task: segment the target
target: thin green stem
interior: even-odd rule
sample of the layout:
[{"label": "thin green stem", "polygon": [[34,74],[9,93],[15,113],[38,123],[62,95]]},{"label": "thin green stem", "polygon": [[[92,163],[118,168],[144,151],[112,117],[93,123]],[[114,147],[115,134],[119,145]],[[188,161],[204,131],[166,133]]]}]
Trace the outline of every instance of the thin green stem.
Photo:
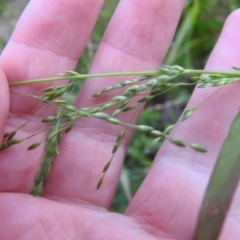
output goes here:
[{"label": "thin green stem", "polygon": [[184,74],[192,75],[199,74],[216,74],[228,76],[233,77],[240,77],[240,73],[236,72],[231,72],[225,71],[227,72],[222,71],[208,70],[187,69],[184,69],[183,75]]},{"label": "thin green stem", "polygon": [[[56,81],[69,79],[70,81],[71,79],[78,80],[83,80],[87,78],[111,77],[118,76],[127,76],[140,75],[144,75],[155,76],[161,73],[161,69],[153,71],[144,71],[124,72],[109,73],[95,74],[80,74],[73,76],[68,76],[64,75],[56,77],[49,78],[45,78],[29,80],[17,82],[13,82],[9,83],[9,86],[23,85],[30,84],[45,82],[47,82]],[[181,74],[181,75],[185,74],[189,75],[202,74],[216,74],[228,76],[233,77],[240,77],[240,73],[236,72],[229,72],[210,70],[202,70],[188,69],[184,69],[184,70]]]},{"label": "thin green stem", "polygon": [[38,83],[55,81],[62,80],[72,80],[70,79],[77,80],[83,80],[87,78],[94,78],[105,77],[124,76],[143,75],[148,75],[153,76],[157,74],[158,74],[159,71],[157,70],[153,71],[148,71],[130,72],[120,72],[112,73],[94,74],[81,74],[74,76],[68,76],[64,75],[62,76],[49,78],[45,78],[30,80],[23,81],[17,82],[13,82],[9,83],[9,86],[23,85],[30,84]]}]

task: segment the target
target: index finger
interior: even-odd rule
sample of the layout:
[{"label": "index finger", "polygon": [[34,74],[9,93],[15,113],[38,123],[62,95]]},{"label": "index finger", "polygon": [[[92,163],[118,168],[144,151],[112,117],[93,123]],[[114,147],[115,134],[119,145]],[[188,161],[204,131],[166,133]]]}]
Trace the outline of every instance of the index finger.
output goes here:
[{"label": "index finger", "polygon": [[[3,52],[0,58],[0,65],[5,73],[9,82],[38,78],[55,76],[60,73],[74,68],[83,49],[90,35],[104,0],[61,0],[57,1],[41,0],[36,1],[30,1],[22,15],[10,40]],[[33,184],[33,180],[39,166],[43,152],[43,144],[38,148],[33,151],[27,151],[28,146],[33,143],[29,140],[0,152],[0,170],[1,174],[0,183],[0,192],[30,192]],[[42,129],[41,122],[42,117],[33,116],[39,109],[40,105],[39,101],[17,94],[11,94],[11,103],[9,117],[7,124],[6,131],[13,131],[31,118],[30,123],[22,129],[18,130],[16,138],[24,138]],[[43,89],[51,84],[46,84],[27,85],[14,87],[14,91],[19,91],[31,94],[40,95]],[[45,139],[47,133],[42,133],[37,136],[40,140]],[[44,114],[51,114],[54,109],[50,108],[48,112],[44,111]]]},{"label": "index finger", "polygon": [[[22,15],[10,40],[2,53],[0,60],[0,64],[9,82],[46,77],[51,77],[63,72],[74,68],[84,48],[92,30],[103,2],[102,0],[97,1],[95,0],[87,1],[83,0],[79,1],[73,0],[66,1],[62,0],[58,1],[51,1],[42,0],[38,1],[30,1]],[[11,107],[11,111],[18,112],[28,112],[33,106],[33,101],[29,105],[29,99],[20,96],[12,95],[11,101],[15,103]],[[49,83],[18,87],[21,91],[33,94],[39,95],[44,87],[49,86]]]}]

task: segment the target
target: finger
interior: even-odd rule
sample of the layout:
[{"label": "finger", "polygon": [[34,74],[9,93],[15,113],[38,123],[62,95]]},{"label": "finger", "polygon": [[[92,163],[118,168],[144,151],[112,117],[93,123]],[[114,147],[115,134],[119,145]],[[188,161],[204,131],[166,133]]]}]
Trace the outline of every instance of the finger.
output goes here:
[{"label": "finger", "polygon": [[[85,0],[78,1],[74,0],[66,1],[61,0],[60,2],[42,0],[40,1],[31,1],[28,5],[20,19],[16,28],[0,59],[0,63],[6,75],[9,82],[38,78],[55,76],[65,71],[75,67],[80,55],[84,48],[91,32],[102,4],[102,0],[98,1],[94,0],[86,2]],[[16,112],[29,112],[33,106],[34,101],[30,101],[26,98],[21,98],[21,103],[17,103],[16,97],[19,101],[20,96],[14,97],[11,109]],[[20,89],[30,94],[39,94],[48,83],[40,85],[34,85],[21,87]],[[32,104],[28,102],[33,102]]]},{"label": "finger", "polygon": [[[102,40],[93,62],[90,72],[94,73],[154,69],[158,66],[164,57],[172,39],[184,2],[185,1],[164,1],[154,0],[150,1],[122,0],[117,8]],[[114,196],[127,146],[131,136],[128,134],[125,139],[125,143],[121,145],[106,175],[102,187],[96,192],[96,186],[102,174],[102,169],[111,157],[111,152],[121,128],[109,125],[97,120],[81,119],[75,128],[74,131],[67,135],[62,145],[62,155],[55,162],[44,191],[45,196],[50,196],[64,199],[67,198],[73,201],[82,201],[102,207],[109,207]],[[81,90],[80,95],[77,101],[77,106],[91,106],[100,102],[99,100],[91,98],[91,95],[106,86],[112,85],[120,80],[119,78],[102,78],[95,80],[91,79],[87,80]],[[137,111],[133,118],[132,114],[126,114],[121,118],[126,122],[135,122],[139,111]],[[108,99],[118,92],[106,94],[100,101]]]},{"label": "finger", "polygon": [[[31,1],[25,10],[13,34],[0,59],[0,64],[7,77],[10,82],[36,78],[54,76],[67,70],[74,68],[80,55],[83,50],[94,25],[103,2],[102,0],[85,0],[53,1],[41,0],[39,1]],[[32,139],[17,145],[13,146],[1,153],[0,169],[1,173],[0,186],[0,191],[14,191],[29,192],[32,186],[34,176],[39,166],[43,149],[41,146],[32,152],[26,151],[29,145],[33,144]],[[38,101],[33,100],[21,95],[15,94],[11,94],[11,102],[10,113],[6,131],[11,131],[16,129],[28,120],[32,120],[27,126],[17,132],[16,138],[23,138],[28,136],[45,128],[40,124],[42,117],[33,116],[39,109]],[[19,91],[39,95],[43,89],[47,84],[18,87],[14,87],[14,91]],[[45,133],[37,136],[35,141],[40,141],[45,140]],[[47,114],[46,108],[42,114]]]},{"label": "finger", "polygon": [[[214,163],[228,130],[232,120],[239,110],[239,102],[240,98],[239,94],[240,86],[238,82],[225,87],[200,107],[189,119],[184,122],[178,123],[172,134],[173,137],[179,138],[188,143],[196,142],[204,145],[208,148],[208,153],[198,153],[188,148],[180,149],[166,142],[159,152],[147,177],[131,203],[127,211],[127,215],[133,216],[136,220],[142,223],[164,232],[169,235],[174,236],[178,239],[191,239],[203,195]],[[231,67],[240,64],[240,38],[238,32],[240,25],[240,12],[239,10],[230,15],[225,24],[223,30],[207,64],[206,69],[223,70],[231,70]],[[188,107],[198,104],[214,93],[219,89],[199,89],[197,88],[194,93],[189,102]]]},{"label": "finger", "polygon": [[8,115],[9,107],[9,90],[7,80],[5,76],[5,75],[1,69],[0,70],[0,101],[1,105],[0,110],[0,141],[2,141],[2,136],[3,138],[5,128],[6,120]]}]

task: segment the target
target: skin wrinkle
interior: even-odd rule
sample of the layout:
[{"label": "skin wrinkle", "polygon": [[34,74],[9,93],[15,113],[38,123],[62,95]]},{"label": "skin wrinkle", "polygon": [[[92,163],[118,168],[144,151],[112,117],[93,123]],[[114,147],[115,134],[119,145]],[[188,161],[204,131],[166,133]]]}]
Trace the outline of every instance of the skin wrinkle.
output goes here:
[{"label": "skin wrinkle", "polygon": [[[147,56],[148,61],[147,59],[146,61],[146,53],[144,53],[144,56],[140,56],[138,55],[144,52],[143,51],[142,49],[139,49],[139,51],[137,51],[139,54],[136,54],[136,51],[133,52],[133,50],[129,47],[127,46],[117,47],[111,43],[103,40],[100,45],[107,48],[111,48],[111,50],[116,52],[120,57],[120,58],[124,58],[131,61],[136,63],[137,65],[142,66],[147,69],[155,69],[151,66],[157,66],[159,65],[159,61],[156,61],[151,55]],[[123,52],[121,49],[122,47],[124,50]],[[136,58],[136,55],[138,56]],[[106,49],[105,51],[107,51]]]},{"label": "skin wrinkle", "polygon": [[[54,68],[58,68],[62,65],[66,66],[66,62],[67,63],[69,68],[73,68],[76,64],[76,60],[68,58],[68,57],[57,55],[49,51],[32,47],[29,47],[29,46],[25,44],[21,44],[16,42],[12,42],[14,49],[16,44],[21,46],[17,46],[18,52],[17,56],[22,55],[22,53],[26,52],[31,52],[31,55],[36,55],[36,53],[39,57],[40,55],[41,61],[46,61],[50,64],[48,64],[48,68],[44,71],[45,73],[45,77],[51,77],[57,75],[52,73]],[[40,83],[35,85],[25,86],[16,86],[12,89],[20,88],[22,92],[26,92],[30,94],[41,95],[43,89],[51,85],[61,85],[67,82],[65,81],[55,81],[50,84],[48,83]],[[23,79],[16,79],[19,80],[32,79],[31,75],[34,75],[34,71],[30,70],[33,63],[38,63],[33,59],[31,62],[31,64],[29,64],[28,69],[27,77],[25,75]],[[54,67],[54,63],[49,69],[49,65],[51,65],[53,59],[59,59],[58,61],[58,65]],[[36,71],[36,66],[34,68]],[[38,87],[41,86],[41,88]],[[38,66],[41,67],[43,66]],[[47,70],[50,69],[52,70]],[[22,96],[17,96],[20,97]]]},{"label": "skin wrinkle", "polygon": [[52,200],[63,203],[71,204],[78,207],[83,207],[90,210],[95,210],[99,212],[109,212],[109,209],[104,207],[98,206],[96,206],[87,201],[84,201],[84,199],[80,199],[76,197],[72,196],[68,195],[70,196],[61,197],[57,195],[48,195],[44,194],[44,198],[51,200]]},{"label": "skin wrinkle", "polygon": [[[83,5],[78,3],[75,1],[68,1],[59,1],[51,3],[51,6],[48,5],[47,1],[40,1],[35,6],[31,12],[26,8],[27,15],[35,14],[36,22],[33,23],[25,20],[26,17],[23,17],[19,20],[24,22],[25,26],[19,31],[15,32],[13,36],[13,41],[19,38],[31,46],[36,44],[54,52],[58,55],[63,55],[68,56],[74,59],[78,59],[79,55],[79,39],[71,37],[67,38],[63,36],[62,32],[66,32],[66,34],[74,34],[76,33],[79,25],[73,25],[72,22],[82,22],[79,29],[84,37],[84,39],[88,39],[90,33],[86,29],[85,25],[90,22],[93,14],[87,14],[90,7],[91,11],[92,11],[98,8],[93,8],[89,6],[89,0],[80,2],[88,2],[88,4]],[[98,5],[102,5],[102,1],[97,1]],[[67,15],[67,17],[63,23],[62,18]],[[44,15],[41,15],[42,12],[41,9],[44,9]],[[44,32],[44,35],[39,35],[39,32]],[[93,1],[95,6],[96,5],[96,1]],[[79,11],[75,10],[79,8]],[[63,50],[63,45],[65,47]],[[68,41],[71,39],[71,42]],[[71,14],[67,13],[71,12]],[[84,19],[84,21],[80,20]]]},{"label": "skin wrinkle", "polygon": [[[36,216],[32,222],[37,221],[38,223],[31,229],[38,228],[36,229],[41,228],[42,230],[42,236],[48,237],[46,238],[48,239],[55,239],[56,233],[59,233],[59,229],[62,237],[63,234],[70,239],[69,236],[69,235],[62,225],[59,221],[59,216],[56,215],[54,211],[51,215],[51,211],[46,211],[48,212],[43,212],[43,214],[39,217],[40,216]],[[30,232],[34,232],[34,230],[30,230],[24,235],[28,234],[29,236],[33,236],[31,235],[35,234]],[[55,222],[52,221],[52,218],[56,219],[55,220]],[[69,224],[65,223],[65,228]],[[35,206],[40,208],[42,207],[40,206]],[[68,231],[71,233],[72,233],[72,231]],[[56,226],[56,222],[58,223]],[[68,230],[70,229],[68,228],[67,228]],[[28,238],[31,239],[33,238]],[[63,238],[66,239],[68,238]],[[50,212],[50,216],[49,214]]]},{"label": "skin wrinkle", "polygon": [[[36,55],[41,56],[41,55],[49,57],[49,56],[52,57],[59,59],[59,61],[60,63],[62,58],[64,60],[63,63],[67,63],[72,62],[74,66],[75,65],[79,58],[79,56],[70,56],[66,54],[61,53],[54,50],[55,49],[53,46],[53,49],[47,49],[47,51],[41,43],[34,42],[34,44],[30,44],[24,43],[21,42],[16,39],[14,40],[13,38],[12,43],[15,44],[19,46],[15,48],[19,51],[19,47],[25,49],[23,48],[27,48],[21,52],[28,51],[31,49],[37,52]],[[54,42],[52,45],[56,45]],[[24,80],[26,80],[25,78]]]},{"label": "skin wrinkle", "polygon": [[[201,165],[205,168],[209,169],[213,167],[213,161],[210,160],[214,160],[216,156],[211,152],[210,151],[203,153],[198,152],[188,147],[181,148],[181,151],[176,151],[180,148],[165,140],[162,146],[161,150],[162,151],[157,154],[156,158],[160,158],[160,154],[164,157],[162,161],[158,161],[161,165],[164,160],[165,159],[169,159],[166,161],[172,161],[178,163],[183,163],[187,165],[191,165],[197,163],[197,165]],[[173,130],[169,136],[173,137],[177,139],[179,138],[185,142],[189,144],[193,142],[195,142],[199,143],[198,139],[192,137],[192,132],[186,127],[184,128],[184,124],[183,126],[182,123],[178,123],[176,127],[181,124],[181,130],[183,127],[184,131],[184,133],[190,133],[189,134],[189,136],[185,134],[185,136],[181,135]],[[201,161],[203,157],[209,159],[205,161]],[[208,146],[207,142],[206,144],[202,144],[205,146]]]},{"label": "skin wrinkle", "polygon": [[[61,223],[61,218],[59,218],[59,214],[54,211],[52,214],[52,215],[55,220],[55,222],[52,222],[52,225],[49,230],[49,224],[44,221],[44,217],[43,220],[42,224],[44,228],[46,231],[51,232],[51,238],[49,239],[55,239],[55,236],[59,233],[59,229],[61,233],[61,237],[62,235],[66,236],[62,239],[72,239],[73,236],[75,239],[76,235],[75,234],[71,235],[76,231],[72,231],[73,228],[74,229],[72,223],[66,222]],[[65,216],[67,219],[68,214]],[[49,217],[48,215],[47,213],[47,217]],[[76,220],[75,218],[74,220]]]},{"label": "skin wrinkle", "polygon": [[[28,114],[33,114],[37,111],[33,109],[39,109],[44,105],[38,101],[40,100],[34,100],[36,99],[29,101],[24,99],[24,102],[22,106],[20,107],[13,107],[19,104],[13,104],[14,102],[19,103],[19,100],[23,100],[21,99],[25,96],[13,94],[16,95],[13,97],[12,95],[11,99],[13,102],[11,105],[11,111],[14,111],[16,115],[16,113],[21,114],[19,113]],[[38,96],[42,94],[42,90],[47,86],[46,82],[45,84],[37,84],[34,88],[34,89],[30,86],[21,87],[20,90],[22,92],[26,92],[30,94],[36,95]],[[48,106],[47,111],[44,111],[44,115],[49,114],[49,115],[54,111],[55,107],[52,105],[53,106]],[[51,85],[55,85],[64,84],[64,81],[57,81],[59,82],[55,82],[51,83]],[[62,64],[67,61],[65,58]],[[73,61],[71,65],[72,65],[70,68],[74,67],[73,66]],[[59,59],[62,59],[60,58],[62,57],[58,56]],[[71,61],[68,60],[70,63]],[[58,62],[61,63],[61,62],[62,61]],[[16,88],[17,87],[13,88],[16,89]],[[29,99],[31,98],[29,97],[28,97]]]},{"label": "skin wrinkle", "polygon": [[[127,220],[127,229],[123,229],[124,225],[122,227],[122,220],[124,220],[125,216],[121,216],[117,213],[109,213],[104,219],[99,222],[98,227],[101,228],[101,225],[105,226],[104,222],[105,222],[109,225],[110,222],[112,228],[110,228],[109,234],[113,235],[112,234],[113,231],[115,237],[116,236],[120,235],[121,232],[126,233],[127,233],[128,228],[131,226],[138,230],[139,231],[143,233],[147,233],[149,237],[151,236],[152,238],[157,239],[159,238],[154,236],[153,237],[152,233],[147,231],[133,219],[132,218],[128,219]],[[121,219],[117,225],[115,222],[116,221],[111,221],[115,218],[118,218],[119,215]],[[113,228],[114,226],[114,230]]]},{"label": "skin wrinkle", "polygon": [[[69,239],[70,240],[70,236],[67,235],[69,234],[67,234],[65,229],[63,229],[67,227],[65,226],[66,227],[62,226],[62,225],[59,220],[59,217],[58,216],[54,216],[54,217],[56,221],[55,224],[56,222],[61,230],[61,233],[64,233],[60,235],[64,235],[66,237],[63,239]],[[54,223],[54,229],[56,227]],[[56,234],[53,234],[53,238],[55,235]]]},{"label": "skin wrinkle", "polygon": [[[190,151],[186,150],[186,154],[185,152],[179,152],[179,154],[177,157],[174,151],[171,151],[171,149],[167,149],[169,150],[164,153],[164,159],[168,159],[168,162],[176,163],[181,164],[187,166],[196,173],[200,173],[205,175],[208,176],[213,166],[213,160],[215,160],[215,158],[211,156],[208,156],[208,159],[205,161],[200,161],[202,160],[196,161],[196,158],[195,160],[194,155],[198,154],[200,155],[204,153],[197,153],[193,150],[189,150],[193,152],[189,155],[193,157],[187,157],[189,156],[188,152]],[[201,168],[198,168],[198,166],[201,166]],[[205,152],[204,155],[205,153],[207,157],[207,155]]]},{"label": "skin wrinkle", "polygon": [[[114,23],[121,21],[120,28],[124,28],[125,35],[120,36],[121,32],[110,37],[107,33],[103,38],[103,41],[114,46],[120,49],[124,52],[132,48],[136,52],[134,55],[146,59],[146,55],[143,55],[143,53],[148,53],[155,62],[159,63],[162,60],[159,60],[159,56],[165,57],[164,56],[166,53],[166,48],[162,48],[163,52],[159,53],[158,51],[149,51],[149,43],[153,44],[157,43],[161,43],[165,44],[167,42],[163,40],[172,37],[172,31],[164,31],[164,34],[156,34],[156,33],[157,29],[165,27],[170,26],[172,27],[174,21],[179,18],[178,11],[172,10],[172,18],[170,23],[168,16],[164,14],[157,14],[160,7],[163,13],[169,11],[169,6],[165,7],[167,5],[162,1],[155,4],[151,4],[139,2],[136,4],[144,5],[135,10],[136,2],[134,1],[122,1],[129,6],[125,7],[131,10],[131,16],[124,16],[129,18],[127,23],[120,18],[116,17]],[[154,15],[158,15],[160,21],[156,22],[157,21],[149,22],[153,18],[149,18],[148,15],[150,12]],[[143,32],[141,26],[143,22],[146,27],[146,32]],[[129,44],[129,39],[127,33],[131,34],[131,41]],[[155,25],[159,27],[155,30],[154,27]],[[111,24],[114,25],[111,22],[109,28],[111,28]],[[137,45],[137,48],[135,44],[139,42]],[[149,28],[152,31],[148,31]],[[161,27],[158,26],[161,24]],[[158,6],[161,5],[161,7]],[[118,40],[121,39],[121,41]],[[131,46],[134,45],[134,47]]]},{"label": "skin wrinkle", "polygon": [[[128,213],[128,210],[125,214],[128,216],[129,216],[135,220],[139,225],[144,226],[151,229],[154,229],[154,232],[160,232],[159,236],[163,232],[161,228],[162,227],[157,226],[157,228],[155,224],[151,224],[153,223],[157,223],[154,221],[156,220],[152,221],[152,217],[150,212],[146,212],[146,210],[142,211],[136,210],[134,212],[130,213]],[[168,189],[168,183],[167,185],[168,180],[167,178],[167,182],[164,184],[163,184],[161,189],[159,190],[158,188],[158,194],[154,191],[155,190],[151,191],[150,195],[146,196],[144,200],[143,198],[143,203],[145,202],[149,202],[149,200],[150,198],[152,203],[156,202],[155,201],[154,199],[158,198],[166,198],[165,194],[161,194],[159,193],[166,192],[164,189]],[[147,209],[152,211],[156,211],[152,209]],[[166,217],[162,216],[163,219],[166,219],[164,218]],[[149,203],[150,205],[152,204],[150,203]],[[164,233],[168,234],[165,232],[164,232]],[[160,194],[160,197],[159,196]]]},{"label": "skin wrinkle", "polygon": [[[134,43],[129,43],[125,44],[124,41],[118,41],[118,39],[115,40],[117,41],[109,41],[107,37],[101,41],[101,45],[105,45],[108,49],[109,47],[111,48],[115,51],[118,52],[119,55],[122,56],[126,57],[127,59],[134,60],[133,62],[136,62],[142,64],[142,62],[147,65],[150,65],[152,68],[152,62],[158,64],[159,64],[159,59],[156,60],[149,52],[150,51],[144,51],[143,49],[147,47],[148,48],[150,47],[148,46],[143,46],[142,44],[140,45],[133,40],[131,41]],[[131,48],[133,47],[130,45],[135,45],[135,48]],[[136,48],[137,45],[139,45],[140,46]],[[135,31],[133,30],[132,30],[133,32]],[[140,39],[139,42],[141,42]]]},{"label": "skin wrinkle", "polygon": [[[93,144],[91,145],[93,152],[93,159],[99,159],[99,157],[97,153],[96,154],[97,147],[97,143],[95,142],[94,146]],[[86,176],[86,182],[91,182],[91,172],[90,170]],[[93,161],[89,164],[91,164],[90,169],[94,168],[94,165],[95,161]]]},{"label": "skin wrinkle", "polygon": [[[162,188],[159,188],[160,187],[156,185],[157,190],[158,189],[159,195],[161,192],[162,197],[157,196],[151,196],[151,195],[146,198],[146,200],[142,199],[142,203],[144,206],[144,202],[148,201],[148,198],[153,200],[152,201],[154,202],[154,199],[159,199],[156,201],[161,202],[168,202],[168,206],[169,205],[171,198],[166,201],[165,201],[161,198],[168,198],[168,195],[172,193],[170,192],[175,192],[169,185],[168,183],[171,179],[171,175],[168,179],[167,177],[167,182],[161,184]],[[148,216],[145,212],[144,208],[138,210],[138,214],[135,209],[130,215],[131,216],[138,216],[136,217],[140,220],[138,221],[144,221],[144,223],[151,226],[158,222],[158,224],[162,221],[157,221],[156,218],[153,222],[147,218],[145,217]],[[164,226],[169,224],[162,223],[165,224],[162,226],[160,225],[156,226],[156,229],[161,229],[162,231],[165,230],[164,232],[167,233],[171,230],[169,230],[164,229]],[[149,202],[148,203],[149,206],[155,205],[155,203]],[[150,192],[155,193],[153,186],[150,187],[152,188]],[[172,209],[174,206],[173,205],[170,209],[171,214],[173,210]],[[166,216],[170,215],[166,212],[166,210],[163,205],[162,209],[163,208],[164,208],[167,215]],[[155,210],[156,209],[149,208],[148,210],[152,209],[153,213]],[[165,219],[164,216],[161,216],[161,219]],[[176,188],[175,184],[174,186],[173,184],[172,187]],[[161,176],[162,179],[164,179],[164,176]],[[180,231],[180,229],[177,230]],[[175,235],[177,234],[176,232]],[[167,194],[166,192],[167,190]]]},{"label": "skin wrinkle", "polygon": [[[84,127],[84,129],[80,129],[82,130],[77,133],[73,133],[76,134],[77,134],[78,138],[82,139],[86,139],[84,140],[87,141],[91,142],[92,140],[92,136],[98,136],[99,138],[100,139],[96,138],[94,141],[96,144],[93,145],[96,146],[96,148],[92,148],[93,147],[91,143],[91,148],[97,150],[97,146],[97,142],[102,140],[103,138],[104,140],[104,145],[106,145],[107,146],[102,149],[107,149],[107,153],[108,151],[110,156],[111,156],[111,152],[114,145],[115,145],[116,139],[117,138],[115,134],[112,134],[112,131],[108,131],[99,133],[95,127]],[[120,146],[119,147],[118,152],[125,152],[126,149],[129,144],[129,140],[123,138]],[[74,139],[74,136],[70,137]],[[99,135],[94,135],[94,134],[98,134]],[[94,150],[93,152],[95,152]],[[119,132],[120,134],[120,131]]]},{"label": "skin wrinkle", "polygon": [[[34,116],[34,119],[31,114],[26,113],[22,114],[22,113],[19,114],[14,112],[10,112],[8,118],[9,122],[11,123],[17,121],[17,122],[21,122],[19,119],[21,119],[23,123],[18,123],[19,127],[20,126],[30,119],[31,120],[24,128],[30,130],[27,132],[33,132],[31,131],[36,128],[29,127],[29,125],[36,125],[40,123],[42,119],[42,116]],[[10,123],[8,127],[17,128],[12,126],[11,125],[11,124]],[[47,126],[46,123],[42,125],[45,126]],[[38,127],[37,129],[39,130],[39,125]],[[24,131],[26,131],[25,129]]]},{"label": "skin wrinkle", "polygon": [[[151,234],[157,238],[155,239],[175,239],[170,236],[165,232],[160,229],[159,227],[155,227],[154,225],[150,225],[148,221],[143,220],[142,215],[128,215],[138,226],[139,224],[139,228],[147,232],[147,233]],[[157,236],[161,236],[161,238],[156,237]],[[145,216],[144,218],[146,219],[146,216],[144,215]]]},{"label": "skin wrinkle", "polygon": [[[18,237],[19,240],[23,239],[21,240],[32,239],[27,236],[30,236],[34,234],[34,232],[38,232],[38,238],[39,237],[44,236],[44,240],[45,239],[53,240],[49,237],[49,235],[45,230],[41,223],[34,225],[32,229],[30,229],[24,233],[22,235],[19,239]],[[39,234],[40,231],[41,234]],[[40,239],[42,240],[42,238]],[[40,229],[42,230],[39,230]]]},{"label": "skin wrinkle", "polygon": [[[28,181],[30,182],[25,184],[24,185],[17,181],[13,182],[15,183],[9,184],[5,184],[5,185],[1,187],[1,191],[4,192],[14,192],[17,188],[19,193],[29,193],[32,187],[32,181]],[[31,166],[25,166],[24,164],[24,167],[17,169],[21,171],[20,176],[21,177],[26,178],[27,175],[28,177],[28,179],[31,180],[35,177],[34,176],[33,174],[29,174],[31,169]],[[7,178],[10,179],[14,179],[16,175],[16,169],[14,168],[13,171],[13,173],[8,175]],[[8,166],[6,162],[5,165],[5,170],[3,165],[2,169],[3,167],[3,173],[6,174],[4,173],[8,170]],[[6,181],[6,177],[2,177],[0,178],[1,182],[5,182]],[[18,161],[23,161],[26,159],[19,158]],[[30,190],[26,191],[26,189],[27,188]],[[11,190],[11,191],[9,190],[10,188]],[[16,153],[17,155],[17,150]]]},{"label": "skin wrinkle", "polygon": [[[20,223],[23,226],[25,226],[24,222],[25,223],[30,223],[30,225],[27,224],[28,227],[27,228],[25,227],[24,229],[20,228],[21,230],[21,232],[16,233],[14,238],[10,237],[8,239],[27,239],[24,237],[32,231],[36,231],[34,229],[38,228],[39,225],[35,225],[37,218],[32,217],[28,218],[29,215],[24,213],[18,221],[18,218],[14,218],[14,222],[12,223],[14,226],[15,227],[8,230],[11,232],[11,234],[8,235],[11,236],[10,235],[12,236],[12,229],[18,229]],[[31,212],[32,209],[30,204],[28,211]],[[13,215],[12,210],[10,212],[10,216]],[[20,208],[22,211],[23,213],[24,211],[24,210]],[[19,207],[20,206],[15,206],[15,208]],[[6,229],[5,230],[6,232]]]},{"label": "skin wrinkle", "polygon": [[[104,138],[104,145],[106,145],[107,146],[103,148],[105,149],[109,149],[109,153],[111,157],[111,152],[113,147],[115,144],[117,137],[117,136],[122,130],[122,128],[116,131],[116,127],[115,125],[113,126],[103,120],[95,119],[90,119],[93,121],[102,121],[103,125],[103,126],[100,127],[100,129],[104,129],[106,130],[99,133],[99,123],[97,128],[96,124],[92,124],[88,123],[91,121],[86,121],[86,125],[80,124],[76,124],[75,128],[79,130],[78,134],[77,134],[79,138],[86,139],[88,139],[90,143],[94,136],[95,141],[102,141]],[[122,140],[121,144],[118,149],[117,154],[122,153],[124,153],[128,147],[130,143],[129,139],[127,135],[131,134],[132,130],[128,129],[125,136]],[[97,149],[97,145],[94,145],[96,148]],[[108,159],[106,159],[107,163]]]},{"label": "skin wrinkle", "polygon": [[[189,230],[189,227],[188,226],[184,226],[186,225],[185,222],[186,222],[185,219],[193,218],[191,217],[187,217],[189,218],[185,217],[189,215],[191,216],[194,214],[189,214],[189,206],[187,207],[188,211],[184,213],[182,214],[181,213],[179,214],[181,217],[181,221],[178,222],[179,226],[177,227],[179,230],[179,232],[177,232],[174,234],[176,239],[177,239],[177,236],[181,236],[184,240],[186,238],[189,233],[189,231],[190,229],[191,232],[191,227]],[[188,203],[185,202],[176,202],[176,204],[174,210],[173,210],[169,220],[170,226],[172,225],[176,225],[176,220],[174,216],[179,210],[180,209],[184,209],[184,207],[182,207]],[[187,195],[184,193],[188,191],[185,190],[188,189],[190,179],[189,178],[189,174],[188,176],[185,180],[185,183],[180,194],[179,193],[179,198],[183,198]],[[187,231],[181,235],[181,230],[182,228],[186,229],[187,228],[188,230],[188,231]],[[173,224],[170,223],[173,222]],[[187,225],[189,225],[188,223]],[[184,217],[183,215],[184,214]]]}]

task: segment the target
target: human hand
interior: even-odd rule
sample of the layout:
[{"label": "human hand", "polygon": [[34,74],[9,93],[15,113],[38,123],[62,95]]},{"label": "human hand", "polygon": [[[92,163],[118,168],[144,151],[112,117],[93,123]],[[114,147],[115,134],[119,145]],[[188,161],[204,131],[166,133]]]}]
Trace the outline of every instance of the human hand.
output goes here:
[{"label": "human hand", "polygon": [[[34,197],[29,194],[34,176],[39,166],[43,149],[39,148],[27,153],[26,148],[30,143],[22,143],[0,153],[0,221],[1,239],[155,239],[191,239],[203,195],[215,160],[229,126],[238,109],[238,83],[226,87],[204,105],[188,120],[176,126],[172,134],[186,141],[203,143],[209,150],[207,154],[197,153],[189,149],[182,149],[166,143],[162,146],[146,179],[133,199],[124,215],[108,212],[117,186],[122,164],[130,136],[120,148],[104,180],[104,185],[97,192],[96,187],[103,167],[111,154],[110,150],[120,129],[97,120],[81,119],[74,129],[62,141],[59,155],[54,163],[43,193],[43,197]],[[19,22],[13,35],[0,58],[1,73],[0,78],[0,96],[1,100],[0,137],[5,130],[5,125],[8,130],[14,129],[36,112],[36,102],[12,93],[8,122],[4,125],[8,114],[8,82],[52,76],[74,68],[91,32],[103,2],[99,0],[86,0],[51,1],[41,0],[30,2]],[[171,42],[184,2],[183,0],[162,1],[122,0],[117,9],[96,54],[90,70],[91,73],[154,69],[160,65]],[[222,34],[207,64],[208,69],[229,69],[240,61],[238,27],[240,20],[239,11],[232,14],[227,21]],[[79,107],[95,104],[97,100],[89,96],[111,83],[119,81],[117,78],[85,81],[75,105]],[[222,239],[240,239],[238,228],[239,217],[235,214],[239,208],[240,195],[237,193],[222,235]],[[213,93],[214,89],[195,90],[195,92],[188,105],[194,105]],[[32,118],[30,125],[19,133],[25,136],[39,129],[41,116]],[[17,87],[23,92],[38,94],[42,91],[46,84]],[[133,117],[125,113],[125,122]]]}]

